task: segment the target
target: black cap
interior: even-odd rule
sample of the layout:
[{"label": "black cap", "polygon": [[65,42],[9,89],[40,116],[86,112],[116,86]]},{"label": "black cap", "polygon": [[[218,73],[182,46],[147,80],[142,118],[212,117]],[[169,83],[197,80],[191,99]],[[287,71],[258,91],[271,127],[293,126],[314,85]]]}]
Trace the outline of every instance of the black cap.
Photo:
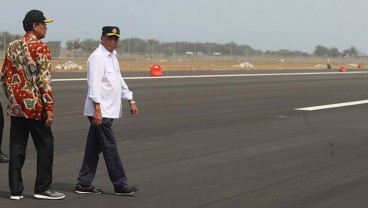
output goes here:
[{"label": "black cap", "polygon": [[102,29],[102,35],[113,36],[118,36],[116,37],[120,38],[120,29],[118,27],[114,26],[104,26]]},{"label": "black cap", "polygon": [[49,23],[54,21],[52,19],[48,19],[45,17],[44,16],[43,12],[38,10],[30,10],[25,16],[23,22],[22,20],[23,25],[36,22],[40,22]]}]

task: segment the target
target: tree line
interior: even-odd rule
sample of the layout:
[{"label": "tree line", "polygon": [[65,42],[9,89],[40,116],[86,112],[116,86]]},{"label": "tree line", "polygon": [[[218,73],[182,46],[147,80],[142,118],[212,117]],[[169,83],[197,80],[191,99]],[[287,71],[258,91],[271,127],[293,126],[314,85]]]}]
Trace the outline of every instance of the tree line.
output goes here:
[{"label": "tree line", "polygon": [[[137,37],[133,37],[120,40],[117,50],[119,53],[143,56],[150,56],[150,57],[158,55],[173,56],[204,56],[202,55],[211,56],[215,55],[228,56],[258,56],[267,55],[285,57],[308,57],[312,56],[321,57],[357,57],[361,55],[357,49],[353,46],[340,52],[338,48],[334,47],[330,48],[321,45],[317,45],[312,53],[295,50],[289,50],[285,49],[274,51],[269,50],[265,51],[255,49],[250,46],[245,44],[241,45],[232,42],[221,44],[222,43],[207,42],[203,43],[197,42],[187,42],[183,41],[171,42],[163,42],[153,39],[149,39],[145,40]],[[99,45],[100,41],[91,39],[80,40],[79,38],[74,40],[68,40],[66,43],[66,49],[75,53],[75,54],[88,55]],[[0,48],[5,49],[8,43],[9,43],[22,36],[20,35],[14,35],[7,32],[0,32]],[[45,43],[49,46],[54,57],[59,57],[60,55],[62,41],[49,41]]]}]

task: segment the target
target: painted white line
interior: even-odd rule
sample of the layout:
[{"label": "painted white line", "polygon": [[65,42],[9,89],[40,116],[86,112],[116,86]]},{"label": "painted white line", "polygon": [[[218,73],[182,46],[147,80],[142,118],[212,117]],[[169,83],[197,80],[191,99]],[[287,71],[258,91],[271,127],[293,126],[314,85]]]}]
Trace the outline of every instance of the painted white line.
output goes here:
[{"label": "painted white line", "polygon": [[[255,74],[234,74],[214,75],[197,75],[177,76],[171,76],[151,77],[153,76],[147,77],[124,77],[124,79],[129,80],[134,80],[153,79],[169,79],[190,78],[204,78],[225,77],[252,77],[273,76],[286,76],[307,75],[333,75],[340,74],[338,75],[351,74],[367,74],[368,72],[368,71],[359,71],[357,72],[320,72],[300,73],[275,73]],[[54,79],[51,81],[86,81],[86,78],[76,78],[74,79]]]},{"label": "painted white line", "polygon": [[362,100],[360,101],[347,102],[343,103],[331,104],[318,106],[308,107],[302,108],[298,108],[294,110],[309,111],[313,111],[326,109],[342,107],[350,106],[354,105],[367,104],[368,102],[368,100]]},{"label": "painted white line", "polygon": [[84,78],[76,78],[72,79],[52,79],[53,82],[57,82],[60,81],[58,82],[71,81],[85,81],[88,79]]}]

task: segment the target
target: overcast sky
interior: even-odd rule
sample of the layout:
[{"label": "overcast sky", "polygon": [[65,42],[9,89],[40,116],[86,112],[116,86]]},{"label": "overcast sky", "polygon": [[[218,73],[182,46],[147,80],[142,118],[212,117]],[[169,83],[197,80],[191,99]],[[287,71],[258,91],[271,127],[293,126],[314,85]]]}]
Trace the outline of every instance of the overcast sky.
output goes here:
[{"label": "overcast sky", "polygon": [[0,31],[6,31],[16,34],[23,34],[22,21],[26,12],[32,9],[42,10],[46,17],[54,19],[54,23],[48,24],[48,34],[44,41],[59,40],[64,42],[74,39],[99,39],[103,25],[115,25],[119,27],[124,38],[135,37],[145,39],[155,39],[165,42],[177,41],[226,43],[232,41],[238,44],[247,44],[256,49],[267,50],[274,50],[285,49],[312,52],[317,45],[322,45],[328,47],[336,47],[341,51],[352,46],[363,52],[368,52],[368,0],[105,0],[13,0],[2,2],[0,9]]}]

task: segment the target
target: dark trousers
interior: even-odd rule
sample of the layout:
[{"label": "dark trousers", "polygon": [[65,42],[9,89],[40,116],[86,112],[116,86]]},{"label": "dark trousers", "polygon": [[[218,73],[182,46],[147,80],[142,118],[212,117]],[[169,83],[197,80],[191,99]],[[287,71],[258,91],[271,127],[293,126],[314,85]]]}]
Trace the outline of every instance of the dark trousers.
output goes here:
[{"label": "dark trousers", "polygon": [[52,133],[51,128],[46,126],[44,120],[36,120],[19,117],[11,117],[10,136],[9,181],[10,190],[12,195],[21,195],[24,188],[21,170],[25,161],[26,149],[28,141],[29,133],[31,134],[37,153],[37,172],[34,193],[41,193],[51,188],[54,147],[54,139]]},{"label": "dark trousers", "polygon": [[93,117],[88,117],[90,124],[86,145],[83,163],[79,174],[78,181],[79,184],[85,186],[91,186],[95,176],[99,159],[99,154],[102,152],[106,165],[110,180],[114,186],[115,190],[127,186],[127,179],[122,162],[119,155],[115,138],[113,133],[112,128],[113,119],[103,118],[101,124],[98,128],[92,124]]}]

